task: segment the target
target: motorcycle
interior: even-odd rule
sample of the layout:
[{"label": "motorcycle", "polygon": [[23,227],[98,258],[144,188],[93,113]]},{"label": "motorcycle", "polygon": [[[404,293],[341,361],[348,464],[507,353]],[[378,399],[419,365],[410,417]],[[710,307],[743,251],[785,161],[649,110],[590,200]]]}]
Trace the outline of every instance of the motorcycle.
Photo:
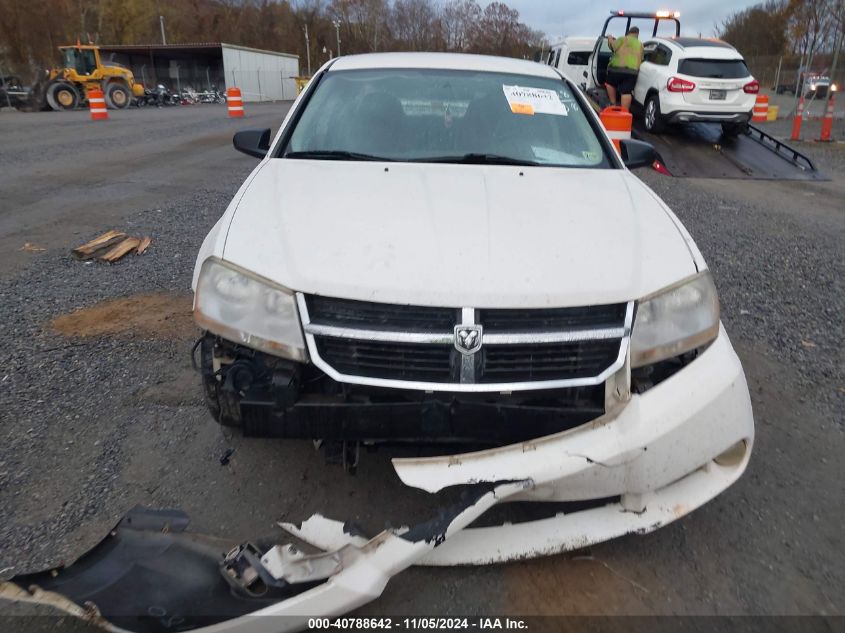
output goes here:
[{"label": "motorcycle", "polygon": [[225,104],[227,101],[226,95],[220,92],[215,87],[214,89],[208,90],[197,95],[200,103],[209,104]]},{"label": "motorcycle", "polygon": [[159,107],[173,105],[179,105],[180,101],[179,96],[171,92],[163,85],[159,84],[155,88],[149,89],[145,89],[145,93],[143,97],[139,97],[136,101],[136,105],[140,107],[149,106],[154,106]]},{"label": "motorcycle", "polygon": [[200,102],[199,97],[197,92],[190,88],[183,88],[179,96],[181,105],[192,105]]}]

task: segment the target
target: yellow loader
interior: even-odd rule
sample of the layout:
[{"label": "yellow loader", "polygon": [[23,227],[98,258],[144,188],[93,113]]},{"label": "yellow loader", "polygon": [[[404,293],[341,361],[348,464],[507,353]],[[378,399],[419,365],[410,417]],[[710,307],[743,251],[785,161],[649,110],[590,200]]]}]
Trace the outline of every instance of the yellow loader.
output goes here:
[{"label": "yellow loader", "polygon": [[132,102],[133,98],[144,96],[144,86],[135,81],[133,73],[127,68],[111,61],[107,66],[101,62],[99,47],[95,45],[77,45],[59,47],[63,60],[63,67],[51,69],[47,77],[47,83],[43,93],[47,105],[54,110],[69,110],[87,103],[89,90],[100,88],[104,92],[107,107],[115,109],[127,108]]}]

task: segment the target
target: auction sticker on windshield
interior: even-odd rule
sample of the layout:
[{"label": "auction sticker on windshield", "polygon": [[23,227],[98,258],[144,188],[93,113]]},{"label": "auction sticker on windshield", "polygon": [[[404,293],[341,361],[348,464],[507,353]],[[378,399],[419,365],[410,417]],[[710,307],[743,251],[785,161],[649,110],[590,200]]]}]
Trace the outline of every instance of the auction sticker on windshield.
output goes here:
[{"label": "auction sticker on windshield", "polygon": [[514,85],[503,85],[504,93],[512,112],[516,114],[532,115],[536,113],[543,114],[550,114],[562,116],[567,116],[568,112],[566,107],[555,90],[538,88],[522,87]]}]

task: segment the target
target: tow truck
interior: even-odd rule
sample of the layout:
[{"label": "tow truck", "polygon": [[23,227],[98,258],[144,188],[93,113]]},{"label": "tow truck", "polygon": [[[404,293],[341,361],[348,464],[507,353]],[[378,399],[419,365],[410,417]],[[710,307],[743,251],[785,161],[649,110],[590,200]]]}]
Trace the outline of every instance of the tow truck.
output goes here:
[{"label": "tow truck", "polygon": [[[746,133],[734,138],[726,137],[718,124],[699,122],[687,123],[663,134],[653,134],[646,131],[639,122],[642,117],[635,116],[631,137],[651,143],[660,155],[660,170],[677,177],[788,180],[827,180],[809,157],[754,125],[749,125]],[[638,26],[643,39],[656,36],[679,37],[681,33],[680,12],[667,10],[648,12],[635,12],[624,10],[612,10],[604,23],[585,72],[586,93],[597,110],[610,105],[604,85],[609,61],[612,54],[606,36],[614,31],[619,35],[626,33],[634,25]]]}]

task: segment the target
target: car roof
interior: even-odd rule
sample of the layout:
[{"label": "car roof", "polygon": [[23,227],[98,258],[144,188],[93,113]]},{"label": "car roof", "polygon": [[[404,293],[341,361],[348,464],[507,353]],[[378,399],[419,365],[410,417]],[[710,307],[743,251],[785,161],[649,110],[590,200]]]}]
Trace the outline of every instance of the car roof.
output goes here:
[{"label": "car roof", "polygon": [[552,45],[551,49],[556,49],[566,45],[568,48],[581,47],[591,50],[594,48],[597,38],[594,36],[568,36]]},{"label": "car roof", "polygon": [[560,79],[560,74],[550,66],[531,61],[502,57],[453,53],[423,53],[403,52],[401,53],[375,53],[345,56],[339,58],[330,66],[329,71],[399,68],[463,70],[473,71],[496,72]]},{"label": "car roof", "polygon": [[726,42],[713,38],[673,37],[664,37],[652,38],[670,42],[683,49],[688,48],[724,48],[732,50],[736,50],[733,46]]},{"label": "car roof", "polygon": [[742,55],[731,45],[720,40],[707,38],[673,37],[656,37],[647,39],[646,43],[651,42],[655,42],[667,44],[683,52],[683,57],[690,58],[719,59],[729,60],[734,59],[738,60],[743,59]]}]

